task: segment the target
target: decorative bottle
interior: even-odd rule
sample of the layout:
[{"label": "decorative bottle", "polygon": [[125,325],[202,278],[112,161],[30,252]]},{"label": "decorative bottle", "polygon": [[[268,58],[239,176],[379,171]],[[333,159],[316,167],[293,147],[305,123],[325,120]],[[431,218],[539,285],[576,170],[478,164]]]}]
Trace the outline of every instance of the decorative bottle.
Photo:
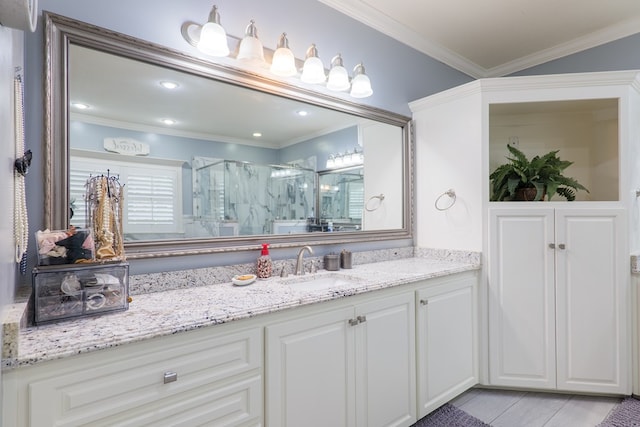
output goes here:
[{"label": "decorative bottle", "polygon": [[272,273],[272,261],[269,252],[268,248],[269,244],[263,242],[262,247],[261,255],[257,258],[257,278],[267,278],[271,277]]}]

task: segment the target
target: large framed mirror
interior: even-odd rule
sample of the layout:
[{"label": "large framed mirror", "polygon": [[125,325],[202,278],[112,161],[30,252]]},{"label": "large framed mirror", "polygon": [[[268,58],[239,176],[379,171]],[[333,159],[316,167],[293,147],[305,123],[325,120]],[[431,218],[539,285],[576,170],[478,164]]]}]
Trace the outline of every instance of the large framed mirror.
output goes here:
[{"label": "large framed mirror", "polygon": [[[125,187],[123,225],[125,248],[128,259],[254,249],[267,240],[276,248],[301,244],[329,244],[410,238],[412,234],[412,151],[410,118],[268,78],[264,75],[225,64],[216,64],[167,48],[52,13],[45,13],[46,60],[45,127],[46,176],[45,191],[45,226],[54,229],[85,225],[84,184],[89,176],[104,174],[116,175]],[[341,189],[343,197],[322,191],[323,185]]]}]

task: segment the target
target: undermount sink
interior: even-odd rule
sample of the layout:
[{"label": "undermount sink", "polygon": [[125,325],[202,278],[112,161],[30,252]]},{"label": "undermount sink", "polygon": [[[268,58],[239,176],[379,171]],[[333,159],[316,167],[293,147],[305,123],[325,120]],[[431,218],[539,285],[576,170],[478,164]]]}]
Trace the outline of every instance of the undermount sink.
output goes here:
[{"label": "undermount sink", "polygon": [[283,280],[284,283],[298,290],[308,291],[329,289],[341,287],[358,286],[363,284],[362,280],[357,278],[340,274],[310,274],[308,275],[291,277]]}]

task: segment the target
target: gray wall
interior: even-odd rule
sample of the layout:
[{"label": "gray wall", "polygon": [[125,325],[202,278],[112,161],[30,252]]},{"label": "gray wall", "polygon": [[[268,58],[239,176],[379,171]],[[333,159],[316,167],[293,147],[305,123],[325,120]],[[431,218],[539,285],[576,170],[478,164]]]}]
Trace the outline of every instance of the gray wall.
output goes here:
[{"label": "gray wall", "polygon": [[[472,80],[468,76],[455,70],[349,18],[314,0],[273,0],[266,2],[251,0],[221,0],[217,2],[221,16],[221,22],[232,36],[241,36],[249,20],[255,19],[260,38],[267,47],[274,48],[280,33],[287,32],[291,47],[297,57],[302,58],[311,42],[316,44],[325,63],[338,52],[342,54],[347,68],[351,68],[363,60],[374,87],[374,95],[361,102],[405,115],[410,115],[407,102]],[[79,0],[41,0],[38,8],[101,26],[189,53],[196,56],[198,52],[181,37],[180,26],[187,21],[205,22],[213,2],[200,0],[184,0],[179,2],[167,0],[140,0],[132,1],[114,0],[107,2]],[[28,140],[35,156],[34,165],[35,172],[28,177],[30,220],[34,231],[43,226],[42,202],[43,197],[42,154],[42,94],[43,46],[42,21],[39,31],[26,37],[26,60],[28,91]],[[132,273],[188,268],[238,262],[252,262],[257,256],[252,253],[236,253],[215,256],[183,257],[173,259],[131,262]],[[374,243],[363,246],[352,246],[353,250],[413,245],[411,239],[393,242]],[[292,257],[294,250],[272,252],[274,258]],[[316,251],[320,256],[323,251],[336,250],[328,247]],[[31,253],[30,259],[35,261],[35,253]]]},{"label": "gray wall", "polygon": [[[2,205],[0,212],[0,262],[0,313],[0,320],[5,308],[15,297],[15,283],[19,282],[19,277],[17,265],[15,261],[15,251],[13,229],[14,186],[13,173],[13,164],[16,156],[14,132],[14,87],[15,67],[22,67],[22,59],[23,41],[21,32],[0,26],[0,155],[2,167],[0,169],[0,198]],[[0,348],[2,348],[2,334],[0,334]],[[2,398],[2,387],[0,387],[0,402]],[[0,385],[1,383],[2,375],[0,371]]]},{"label": "gray wall", "polygon": [[[469,76],[459,72],[360,23],[335,11],[316,0],[218,0],[222,23],[231,35],[241,36],[250,18],[256,21],[260,38],[267,47],[274,48],[280,32],[287,31],[292,51],[301,59],[310,43],[316,43],[325,63],[336,53],[341,52],[348,69],[363,60],[374,87],[374,95],[361,102],[405,115],[410,115],[407,103],[472,80]],[[180,26],[187,21],[204,21],[213,3],[208,0],[138,0],[134,1],[114,0],[108,1],[86,0],[40,0],[39,8],[112,29],[195,55],[196,51],[183,40],[180,33]],[[28,34],[26,38],[27,106],[27,144],[34,152],[34,171],[27,176],[31,230],[35,231],[43,225],[42,202],[43,197],[42,154],[42,91],[43,49],[42,22],[36,34]],[[559,73],[619,69],[640,68],[640,61],[638,37],[633,37],[524,71],[518,74]],[[214,256],[183,257],[161,261],[143,260],[131,264],[132,273],[165,270],[196,268],[202,266],[254,261],[256,253],[231,253]],[[404,240],[354,245],[349,248],[355,251],[376,248],[413,245],[411,241]],[[295,251],[273,251],[274,258],[292,257]],[[326,247],[316,251],[321,254],[334,248]],[[30,259],[35,260],[35,254],[31,252]]]},{"label": "gray wall", "polygon": [[514,75],[535,75],[569,73],[593,72],[627,70],[640,70],[640,34],[636,34],[603,45],[554,60],[513,74]]}]

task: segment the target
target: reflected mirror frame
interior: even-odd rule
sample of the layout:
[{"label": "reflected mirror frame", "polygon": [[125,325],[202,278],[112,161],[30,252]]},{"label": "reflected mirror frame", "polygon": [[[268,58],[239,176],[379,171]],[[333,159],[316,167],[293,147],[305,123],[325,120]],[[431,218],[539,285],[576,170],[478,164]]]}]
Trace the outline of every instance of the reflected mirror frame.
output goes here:
[{"label": "reflected mirror frame", "polygon": [[[69,162],[68,58],[69,44],[74,44],[185,72],[220,81],[312,104],[402,128],[403,190],[403,226],[401,229],[330,233],[310,233],[267,236],[272,248],[296,247],[302,245],[319,245],[409,239],[413,237],[414,217],[413,160],[414,140],[410,118],[399,114],[341,99],[256,75],[236,68],[203,60],[169,48],[49,12],[44,11],[45,29],[44,160],[45,165],[44,186],[44,227],[51,229],[68,229],[69,183],[68,171]],[[257,250],[265,239],[265,235],[248,236],[139,241],[125,242],[125,250],[128,259],[152,258],[157,257]]]}]

